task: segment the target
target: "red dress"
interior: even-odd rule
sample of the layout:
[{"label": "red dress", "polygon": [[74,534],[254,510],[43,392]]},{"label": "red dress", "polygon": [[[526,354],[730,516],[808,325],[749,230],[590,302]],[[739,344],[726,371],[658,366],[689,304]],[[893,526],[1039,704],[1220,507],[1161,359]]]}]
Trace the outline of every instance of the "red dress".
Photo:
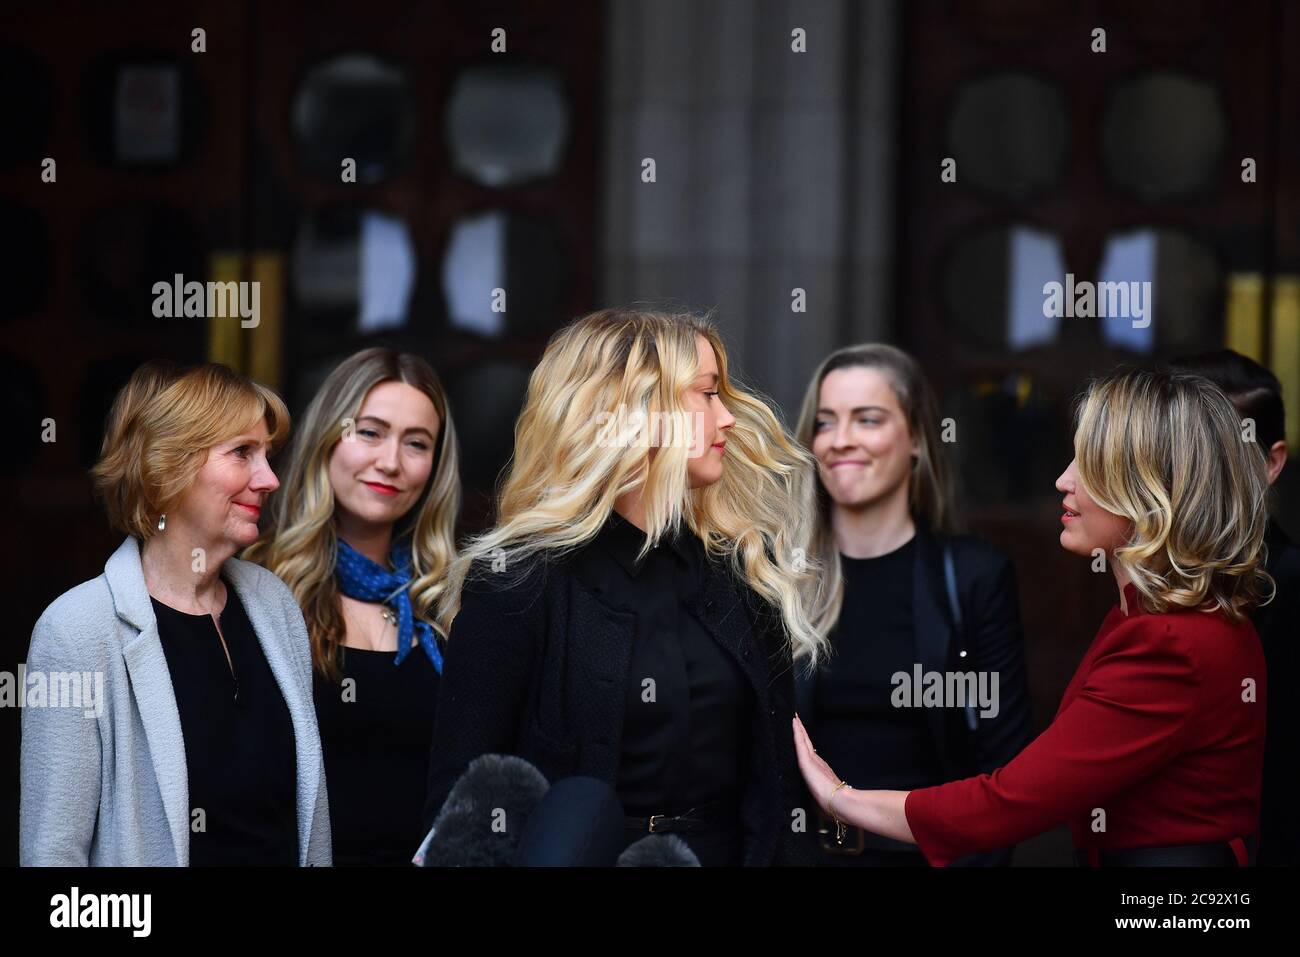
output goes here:
[{"label": "red dress", "polygon": [[1065,692],[1054,721],[1012,761],[992,773],[910,792],[905,802],[906,818],[921,851],[933,866],[944,866],[967,854],[1010,845],[1068,822],[1077,849],[1088,851],[1231,842],[1242,863],[1241,839],[1257,833],[1266,713],[1266,672],[1260,641],[1249,619],[1234,624],[1221,614],[1192,611],[1148,615],[1138,607],[1136,587],[1125,587],[1128,617],[1116,606],[1110,611]]}]

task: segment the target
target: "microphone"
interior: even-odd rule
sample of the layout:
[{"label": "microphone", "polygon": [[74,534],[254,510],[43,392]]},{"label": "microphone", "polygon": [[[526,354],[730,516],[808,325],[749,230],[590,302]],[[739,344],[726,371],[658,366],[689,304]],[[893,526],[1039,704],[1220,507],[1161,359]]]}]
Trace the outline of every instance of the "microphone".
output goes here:
[{"label": "microphone", "polygon": [[616,861],[618,867],[701,867],[697,857],[687,844],[678,835],[668,834],[653,834],[640,839],[626,848]]},{"label": "microphone", "polygon": [[574,776],[555,782],[535,809],[526,823],[516,863],[520,866],[610,867],[614,865],[624,845],[624,810],[613,788],[605,782],[592,777]]},{"label": "microphone", "polygon": [[487,867],[509,866],[515,861],[528,819],[548,791],[548,781],[533,765],[519,757],[486,753],[474,759],[451,790],[433,825],[413,859],[415,866],[449,867],[456,866]]}]

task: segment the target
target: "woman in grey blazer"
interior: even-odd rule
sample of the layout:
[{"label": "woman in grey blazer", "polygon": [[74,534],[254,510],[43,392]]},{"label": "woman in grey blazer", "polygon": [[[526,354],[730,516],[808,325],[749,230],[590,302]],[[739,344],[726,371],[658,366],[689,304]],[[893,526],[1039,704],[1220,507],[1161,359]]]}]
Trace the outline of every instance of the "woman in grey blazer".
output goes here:
[{"label": "woman in grey blazer", "polygon": [[21,760],[20,861],[25,865],[331,864],[328,801],[313,701],[309,642],[301,612],[287,586],[265,568],[232,557],[258,536],[257,520],[266,495],[279,486],[266,458],[288,433],[288,411],[275,393],[214,363],[183,371],[151,362],[139,368],[114,402],[94,480],[113,525],[128,534],[99,576],[57,597],[36,623],[27,662],[28,684],[49,689],[44,701],[23,711]]}]

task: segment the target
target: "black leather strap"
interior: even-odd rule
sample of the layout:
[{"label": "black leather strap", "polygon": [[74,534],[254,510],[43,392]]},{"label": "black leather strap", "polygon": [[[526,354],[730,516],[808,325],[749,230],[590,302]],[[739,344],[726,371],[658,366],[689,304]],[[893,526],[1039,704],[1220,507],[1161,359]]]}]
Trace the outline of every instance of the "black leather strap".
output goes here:
[{"label": "black leather strap", "polygon": [[734,822],[739,815],[735,805],[720,801],[701,805],[677,815],[666,815],[658,814],[647,817],[625,817],[625,826],[627,830],[649,833],[695,833],[723,828]]}]

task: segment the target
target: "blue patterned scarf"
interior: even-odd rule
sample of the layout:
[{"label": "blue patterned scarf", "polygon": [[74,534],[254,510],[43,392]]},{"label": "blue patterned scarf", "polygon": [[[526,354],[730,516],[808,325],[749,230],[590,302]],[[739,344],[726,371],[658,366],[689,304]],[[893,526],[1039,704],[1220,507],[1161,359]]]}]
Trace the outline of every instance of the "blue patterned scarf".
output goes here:
[{"label": "blue patterned scarf", "polygon": [[409,594],[409,588],[412,576],[409,536],[404,536],[392,543],[390,558],[395,570],[389,571],[354,549],[343,538],[338,539],[336,575],[341,592],[354,599],[369,602],[382,602],[398,612],[398,645],[395,664],[400,665],[414,645],[416,638],[438,673],[442,672],[443,660],[434,631],[428,622],[415,621]]}]

